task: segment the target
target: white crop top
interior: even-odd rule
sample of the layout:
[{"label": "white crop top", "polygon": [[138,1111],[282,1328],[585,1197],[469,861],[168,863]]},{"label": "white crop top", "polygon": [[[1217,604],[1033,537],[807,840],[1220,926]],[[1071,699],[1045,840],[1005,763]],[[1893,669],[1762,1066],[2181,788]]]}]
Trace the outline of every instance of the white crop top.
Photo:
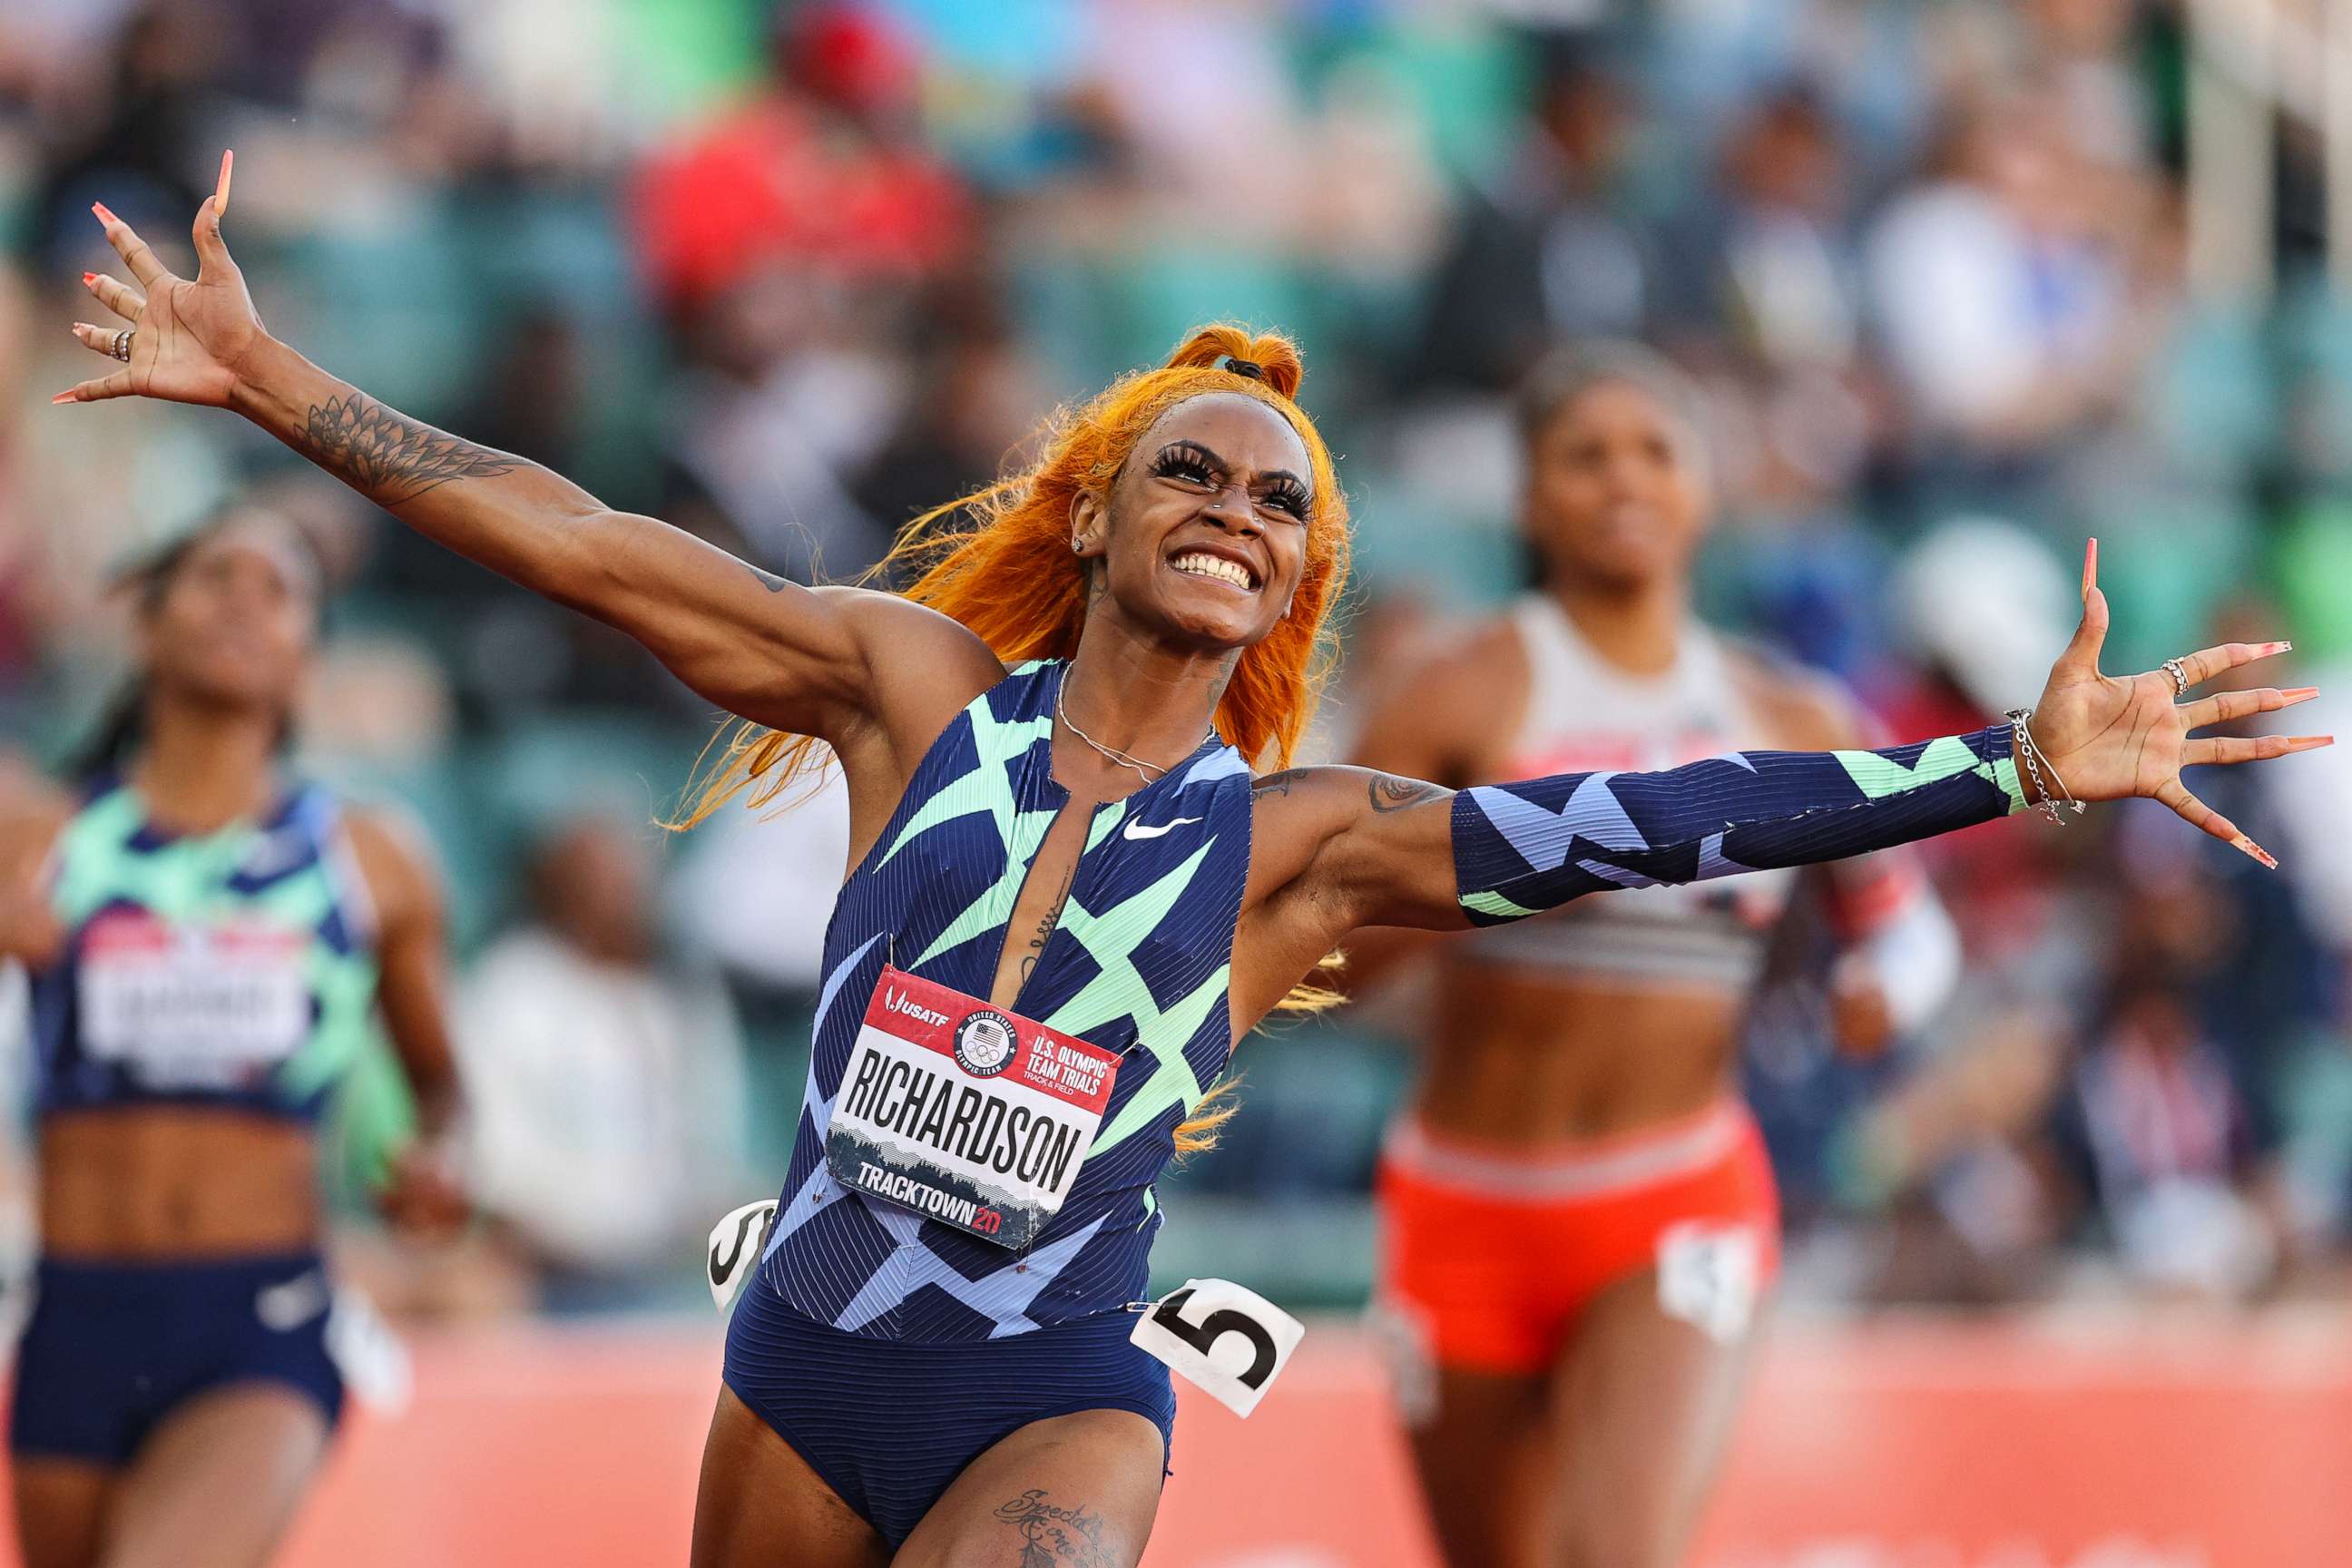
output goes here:
[{"label": "white crop top", "polygon": [[[1659,676],[1635,676],[1607,661],[1587,643],[1554,599],[1536,593],[1518,599],[1509,613],[1528,662],[1530,683],[1525,718],[1507,751],[1506,780],[1568,773],[1666,769],[1734,750],[1765,748],[1771,740],[1739,693],[1720,640],[1696,621],[1685,625],[1675,663]],[[1777,869],[1704,883],[1618,890],[1587,896],[1552,913],[1470,933],[1466,956],[1620,986],[1748,991],[1760,974],[1771,932],[1794,889],[1796,871]]]}]

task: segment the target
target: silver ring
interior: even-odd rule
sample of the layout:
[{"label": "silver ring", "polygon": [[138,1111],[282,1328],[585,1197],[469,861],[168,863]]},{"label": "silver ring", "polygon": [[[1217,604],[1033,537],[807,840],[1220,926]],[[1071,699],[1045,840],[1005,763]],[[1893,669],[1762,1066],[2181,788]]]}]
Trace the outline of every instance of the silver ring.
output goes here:
[{"label": "silver ring", "polygon": [[2185,697],[2191,684],[2181,660],[2177,658],[2165,660],[2162,667],[2171,677],[2176,686],[2176,697]]},{"label": "silver ring", "polygon": [[116,333],[109,352],[116,360],[128,363],[131,358],[131,344],[133,334],[132,329],[122,329]]}]

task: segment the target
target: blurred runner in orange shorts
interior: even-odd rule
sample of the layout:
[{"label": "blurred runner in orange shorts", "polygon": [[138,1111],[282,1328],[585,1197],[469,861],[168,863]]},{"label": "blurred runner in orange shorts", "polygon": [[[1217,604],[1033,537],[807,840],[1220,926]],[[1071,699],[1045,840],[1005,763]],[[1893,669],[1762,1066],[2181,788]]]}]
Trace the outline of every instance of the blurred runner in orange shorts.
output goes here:
[{"label": "blurred runner in orange shorts", "polygon": [[[1421,1087],[1391,1135],[1379,1184],[1386,1237],[1380,1307],[1402,1354],[1399,1387],[1437,1534],[1449,1561],[1465,1568],[1567,1563],[1628,1568],[1676,1563],[1713,1478],[1778,1259],[1778,1201],[1761,1140],[1735,1088],[1735,1047],[1742,1016],[1800,871],[1623,891],[1472,935],[1437,958],[1431,1046]],[[1355,762],[1459,786],[1564,771],[1666,768],[1743,748],[1813,749],[1871,745],[1854,702],[1829,681],[1723,639],[1691,616],[1688,575],[1710,509],[1694,393],[1664,361],[1628,344],[1569,351],[1541,365],[1523,391],[1524,525],[1543,584],[1402,680],[1365,728]],[[1931,1010],[1958,969],[1955,934],[1914,863],[1901,851],[1817,869],[1843,951],[1833,979],[1842,1033],[1872,1043]],[[1377,970],[1399,950],[1364,942],[1358,967]]]}]

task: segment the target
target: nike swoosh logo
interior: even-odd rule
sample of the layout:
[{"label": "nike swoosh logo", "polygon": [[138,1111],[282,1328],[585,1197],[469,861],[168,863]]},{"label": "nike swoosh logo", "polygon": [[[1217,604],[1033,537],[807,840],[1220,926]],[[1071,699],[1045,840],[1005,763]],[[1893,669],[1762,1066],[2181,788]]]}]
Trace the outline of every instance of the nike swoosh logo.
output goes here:
[{"label": "nike swoosh logo", "polygon": [[1202,817],[1186,817],[1174,819],[1165,824],[1148,826],[1139,822],[1129,822],[1123,830],[1123,837],[1131,840],[1146,840],[1161,837],[1178,826],[1201,822]]},{"label": "nike swoosh logo", "polygon": [[289,1331],[324,1312],[331,1303],[330,1292],[322,1272],[314,1268],[294,1279],[259,1288],[256,1293],[256,1315],[265,1327],[278,1332]]}]

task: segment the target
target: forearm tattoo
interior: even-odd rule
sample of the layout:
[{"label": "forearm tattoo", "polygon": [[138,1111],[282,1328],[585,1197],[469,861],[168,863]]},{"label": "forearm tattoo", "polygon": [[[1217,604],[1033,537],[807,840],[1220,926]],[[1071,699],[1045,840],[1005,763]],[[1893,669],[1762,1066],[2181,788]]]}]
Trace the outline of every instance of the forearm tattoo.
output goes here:
[{"label": "forearm tattoo", "polygon": [[1065,1507],[1049,1503],[1045,1489],[1033,1489],[998,1507],[995,1517],[1017,1529],[1023,1545],[1018,1568],[1113,1568],[1117,1559],[1104,1541],[1106,1521],[1082,1505]]},{"label": "forearm tattoo", "polygon": [[404,502],[453,480],[504,475],[523,466],[523,459],[463,440],[414,420],[356,392],[310,407],[301,438],[302,448],[315,460],[387,508]]}]

